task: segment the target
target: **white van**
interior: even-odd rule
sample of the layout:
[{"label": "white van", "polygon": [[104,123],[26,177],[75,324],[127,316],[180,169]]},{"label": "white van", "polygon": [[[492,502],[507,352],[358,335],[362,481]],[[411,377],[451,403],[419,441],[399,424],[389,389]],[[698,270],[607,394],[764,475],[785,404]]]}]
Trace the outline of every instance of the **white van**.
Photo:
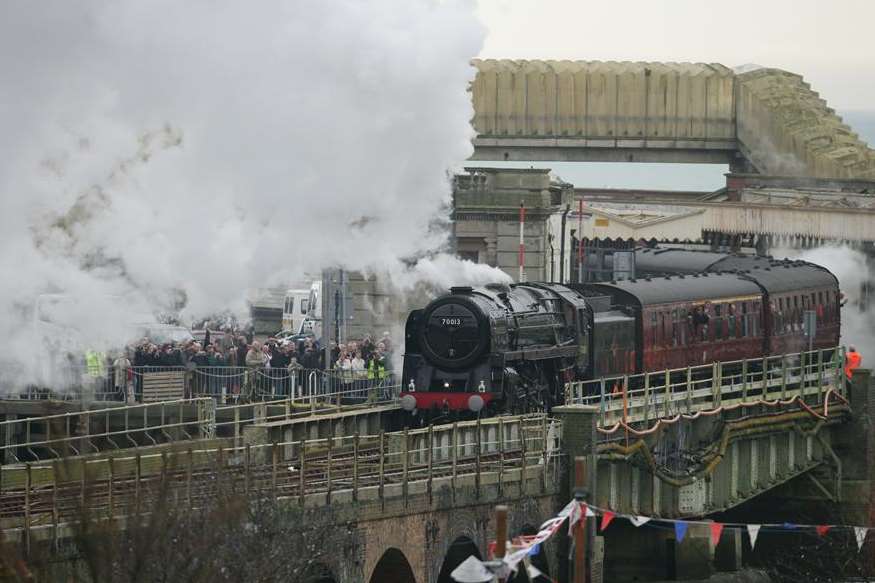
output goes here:
[{"label": "white van", "polygon": [[282,330],[297,332],[300,328],[310,308],[310,298],[311,292],[307,289],[291,289],[286,292],[284,302],[282,318]]}]

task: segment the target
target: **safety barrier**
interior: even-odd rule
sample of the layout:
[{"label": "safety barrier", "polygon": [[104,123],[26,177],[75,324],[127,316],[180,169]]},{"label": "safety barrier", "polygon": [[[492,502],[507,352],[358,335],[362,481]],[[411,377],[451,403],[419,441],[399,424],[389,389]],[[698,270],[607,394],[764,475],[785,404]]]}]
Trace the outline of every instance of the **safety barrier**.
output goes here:
[{"label": "safety barrier", "polygon": [[624,375],[566,384],[566,403],[598,406],[600,414],[599,427],[608,427],[621,423],[645,423],[682,414],[705,413],[758,404],[790,403],[798,399],[808,405],[825,403],[829,392],[844,396],[843,368],[844,354],[842,348],[835,348],[755,359],[726,362],[634,375]]},{"label": "safety barrier", "polygon": [[[3,438],[0,454],[4,462],[21,461],[20,452],[26,452],[29,460],[48,456],[58,458],[150,445],[181,439],[210,438],[216,434],[215,401],[209,398],[197,398],[72,412],[43,416],[0,421],[0,434]],[[196,415],[189,414],[186,420],[185,407],[196,407]]]},{"label": "safety barrier", "polygon": [[148,394],[150,386],[165,385],[168,377],[175,377],[173,387],[176,395],[181,382],[184,395],[194,397],[211,396],[226,402],[274,400],[284,398],[298,399],[341,395],[346,404],[358,402],[383,401],[398,393],[397,385],[401,382],[392,371],[373,372],[359,371],[235,367],[227,366],[148,366],[126,367],[118,372],[111,366],[92,376],[85,367],[67,367],[60,378],[66,379],[62,387],[42,388],[31,385],[12,395],[24,399],[96,400],[109,401],[144,401],[144,387]]},{"label": "safety barrier", "polygon": [[29,463],[1,469],[4,487],[0,496],[0,527],[6,540],[17,538],[29,548],[33,534],[58,541],[64,527],[82,520],[119,520],[159,510],[171,499],[192,510],[214,501],[223,489],[254,497],[263,496],[296,500],[302,505],[316,503],[331,504],[333,500],[379,500],[410,496],[415,489],[431,497],[435,481],[443,479],[454,496],[462,483],[479,491],[489,482],[501,491],[513,481],[521,491],[530,480],[538,479],[544,492],[558,482],[561,424],[542,415],[525,418],[509,418],[502,422],[517,429],[516,438],[497,434],[494,440],[483,439],[483,424],[474,422],[457,423],[452,430],[453,442],[448,448],[431,429],[235,447],[192,447],[148,455],[139,454],[93,459],[80,458],[74,462]]}]

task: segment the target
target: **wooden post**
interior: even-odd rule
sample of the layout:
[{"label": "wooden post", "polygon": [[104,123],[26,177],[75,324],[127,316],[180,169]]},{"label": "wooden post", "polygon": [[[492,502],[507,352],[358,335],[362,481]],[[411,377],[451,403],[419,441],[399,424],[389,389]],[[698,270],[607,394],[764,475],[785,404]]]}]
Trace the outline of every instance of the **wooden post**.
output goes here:
[{"label": "wooden post", "polygon": [[384,481],[385,459],[385,434],[382,429],[379,434],[379,472],[378,495],[379,499],[382,501],[384,497]]},{"label": "wooden post", "polygon": [[[503,559],[506,553],[506,544],[508,536],[508,528],[507,523],[508,507],[503,505],[495,506],[496,530],[496,535],[495,558],[499,560]],[[498,580],[502,582],[506,580],[503,578]]]},{"label": "wooden post", "polygon": [[25,466],[25,489],[24,512],[25,510],[24,524],[25,554],[29,557],[31,542],[30,544],[31,535],[30,531],[31,527],[31,505],[30,501],[31,497],[32,479],[32,471],[31,464],[28,462]]},{"label": "wooden post", "polygon": [[186,496],[188,508],[192,508],[192,482],[194,462],[194,457],[192,448],[190,446],[187,451],[187,459],[188,461],[186,475]]},{"label": "wooden post", "polygon": [[60,464],[54,460],[53,465],[52,507],[52,539],[56,551],[59,538],[59,519],[58,496],[60,473]]},{"label": "wooden post", "polygon": [[333,434],[327,438],[327,457],[326,480],[326,490],[327,488],[326,499],[327,503],[330,504],[332,491],[332,473],[333,441]]},{"label": "wooden post", "polygon": [[719,395],[721,388],[720,384],[719,365],[718,361],[717,362],[712,363],[712,408],[715,409],[719,407]]},{"label": "wooden post", "polygon": [[746,402],[747,398],[748,384],[748,360],[744,359],[742,363],[742,402]]},{"label": "wooden post", "polygon": [[768,356],[763,356],[762,363],[762,371],[761,375],[762,379],[762,385],[761,396],[762,400],[768,400]]},{"label": "wooden post", "polygon": [[452,428],[451,443],[452,453],[451,451],[452,461],[451,488],[453,501],[455,502],[456,483],[458,462],[458,423],[454,422]]},{"label": "wooden post", "polygon": [[108,460],[108,511],[110,520],[114,519],[114,501],[113,497],[114,485],[114,458],[109,457]]},{"label": "wooden post", "polygon": [[223,447],[220,442],[217,448],[217,480],[220,487],[223,477],[223,473],[222,469],[223,465],[224,453]]},{"label": "wooden post", "polygon": [[643,418],[645,425],[649,422],[650,414],[649,416],[650,402],[650,379],[651,373],[645,373],[644,378],[645,383],[644,390],[644,407]]},{"label": "wooden post", "polygon": [[480,498],[481,478],[481,420],[479,416],[477,417],[475,428],[476,435],[475,436],[475,495],[478,500]]},{"label": "wooden post", "polygon": [[248,495],[250,490],[250,486],[251,478],[250,474],[251,466],[250,462],[251,460],[251,451],[250,449],[251,445],[247,443],[244,450],[244,493]]},{"label": "wooden post", "polygon": [[519,430],[521,454],[521,468],[520,477],[519,494],[521,498],[525,492],[526,479],[527,457],[527,447],[524,426],[521,418],[519,425]]},{"label": "wooden post", "polygon": [[305,491],[306,485],[305,481],[306,441],[305,439],[301,439],[299,446],[299,505],[303,507],[305,503]]},{"label": "wooden post", "polygon": [[359,463],[359,443],[360,437],[357,429],[353,437],[353,466],[352,489],[353,502],[358,500]]},{"label": "wooden post", "polygon": [[[234,407],[234,445],[236,446],[240,441],[240,409],[239,405]],[[254,410],[253,413],[254,416]]]},{"label": "wooden post", "polygon": [[503,418],[499,416],[497,425],[498,435],[498,449],[499,457],[498,480],[498,494],[500,497],[503,493],[503,482],[504,460],[504,427]]},{"label": "wooden post", "polygon": [[687,413],[692,413],[692,376],[691,367],[688,366],[686,372],[686,395],[687,409]]},{"label": "wooden post", "polygon": [[272,445],[271,454],[272,461],[272,465],[271,486],[275,498],[277,495],[277,491],[278,483],[277,485],[278,471],[278,444],[275,440]]},{"label": "wooden post", "polygon": [[403,434],[403,460],[402,464],[403,468],[402,485],[402,493],[405,507],[407,506],[408,490],[408,475],[409,453],[409,449],[408,428],[405,427]]},{"label": "wooden post", "polygon": [[665,387],[665,396],[664,409],[663,413],[665,417],[668,417],[670,413],[671,397],[671,388],[670,373],[669,369],[665,369],[665,379],[664,383]]},{"label": "wooden post", "polygon": [[786,359],[786,354],[782,356],[782,361],[781,368],[782,372],[781,387],[781,400],[786,399],[787,372]]},{"label": "wooden post", "polygon": [[135,508],[136,514],[139,518],[141,506],[141,481],[142,475],[141,458],[141,454],[137,453],[135,457]]},{"label": "wooden post", "polygon": [[427,495],[430,503],[432,500],[433,472],[433,454],[434,442],[433,425],[430,424],[428,428],[428,456],[427,461],[428,465],[427,488]]},{"label": "wooden post", "polygon": [[817,356],[817,364],[818,386],[818,391],[820,395],[820,402],[823,403],[825,395],[823,380],[823,351],[819,349]]},{"label": "wooden post", "polygon": [[[574,527],[573,583],[586,583],[586,529],[587,519],[584,511],[582,515]],[[583,457],[575,457],[575,491],[574,495],[575,499],[578,503],[586,503],[586,498],[585,489],[586,485],[585,470],[586,459]]]},{"label": "wooden post", "polygon": [[86,509],[87,497],[86,498],[87,482],[87,463],[84,457],[81,461],[80,491],[80,500],[82,507],[83,511]]},{"label": "wooden post", "polygon": [[546,414],[543,417],[542,428],[543,436],[542,445],[543,443],[542,455],[543,462],[542,487],[542,492],[546,492],[548,484],[548,471],[547,471],[549,459],[549,451],[548,453],[549,443],[547,419]]}]

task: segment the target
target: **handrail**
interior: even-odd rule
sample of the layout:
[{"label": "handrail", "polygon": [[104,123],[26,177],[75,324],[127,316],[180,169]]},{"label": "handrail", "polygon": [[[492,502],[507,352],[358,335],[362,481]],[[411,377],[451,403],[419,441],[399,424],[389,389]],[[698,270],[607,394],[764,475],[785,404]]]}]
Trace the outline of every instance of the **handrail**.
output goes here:
[{"label": "handrail", "polygon": [[620,420],[627,422],[650,422],[682,413],[688,414],[701,411],[714,411],[744,403],[787,401],[788,397],[810,398],[821,403],[829,389],[843,397],[845,392],[843,377],[843,352],[841,348],[832,348],[761,358],[718,363],[631,375],[615,376],[589,381],[579,381],[566,384],[566,403],[599,406],[599,426],[611,425]]},{"label": "handrail", "polygon": [[[517,481],[521,490],[534,484],[545,492],[551,483],[557,483],[560,451],[556,446],[561,422],[543,416],[505,417],[498,423],[465,422],[453,424],[451,446],[428,432],[399,432],[348,436],[255,445],[193,447],[150,454],[136,454],[54,463],[29,463],[13,468],[2,468],[4,487],[0,496],[0,530],[9,537],[19,532],[28,543],[33,529],[51,529],[50,536],[58,538],[60,527],[83,517],[114,520],[136,509],[138,514],[146,501],[160,505],[162,500],[173,499],[173,490],[188,500],[187,507],[198,508],[216,497],[223,485],[248,496],[270,495],[278,499],[297,499],[302,505],[309,496],[322,495],[325,504],[342,492],[350,492],[355,501],[363,489],[371,489],[380,500],[411,495],[408,483],[427,481],[426,495],[432,496],[431,484],[437,479],[457,480],[470,475],[479,497],[485,474],[497,475],[499,487],[505,487],[509,479]],[[510,438],[504,435],[482,438],[497,427],[507,428]]]},{"label": "handrail", "polygon": [[[92,409],[8,420],[0,422],[0,435],[10,436],[20,432],[26,436],[25,441],[18,443],[3,442],[0,446],[0,455],[9,455],[17,461],[21,461],[15,451],[22,447],[35,457],[34,447],[45,448],[57,458],[64,457],[62,453],[56,450],[56,446],[66,446],[77,455],[81,455],[83,446],[99,452],[100,448],[96,446],[94,440],[104,438],[116,449],[124,449],[112,440],[112,436],[123,436],[130,440],[133,434],[145,434],[155,444],[155,440],[147,433],[177,428],[187,434],[185,427],[198,426],[200,437],[207,437],[215,423],[214,412],[214,400],[210,398],[196,398],[96,409]],[[198,414],[194,419],[185,421],[182,409],[187,406],[195,406]],[[45,426],[45,439],[32,439],[33,429],[40,426]],[[64,423],[64,432],[55,438],[52,434],[53,426],[58,422]],[[104,429],[93,431],[93,422],[96,418],[103,421]],[[135,418],[143,424],[135,426],[131,423],[131,412],[136,412]],[[112,420],[119,421],[124,425],[121,429],[112,429]],[[150,423],[150,417],[159,416],[159,423]],[[175,421],[167,421],[168,410]]]}]

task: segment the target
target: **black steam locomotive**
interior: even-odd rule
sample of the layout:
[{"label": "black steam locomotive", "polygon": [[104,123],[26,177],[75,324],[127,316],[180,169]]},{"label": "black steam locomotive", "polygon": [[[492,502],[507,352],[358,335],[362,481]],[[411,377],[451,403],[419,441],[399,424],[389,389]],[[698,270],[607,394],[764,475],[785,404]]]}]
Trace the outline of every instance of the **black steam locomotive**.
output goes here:
[{"label": "black steam locomotive", "polygon": [[[813,311],[818,319],[813,349],[832,348],[838,345],[840,326],[840,294],[836,277],[825,268],[805,262],[684,251],[671,260],[652,254],[638,262],[640,278],[624,281],[584,284],[527,283],[510,285],[488,285],[481,288],[458,287],[408,316],[401,402],[404,409],[429,416],[546,410],[562,402],[566,382],[620,374],[634,374],[807,350],[809,340],[803,332],[804,312]],[[732,271],[709,271],[723,267]]]}]

